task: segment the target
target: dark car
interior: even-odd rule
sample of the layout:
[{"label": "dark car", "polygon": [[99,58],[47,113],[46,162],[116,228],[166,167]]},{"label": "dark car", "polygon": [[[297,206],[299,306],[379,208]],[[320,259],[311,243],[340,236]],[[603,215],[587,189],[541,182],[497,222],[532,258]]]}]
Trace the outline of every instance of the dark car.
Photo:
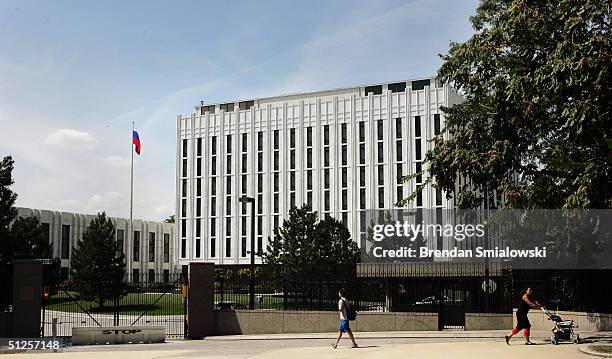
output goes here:
[{"label": "dark car", "polygon": [[220,301],[214,303],[214,309],[217,310],[231,310],[242,309],[246,309],[246,307],[240,303],[236,302],[228,301]]}]

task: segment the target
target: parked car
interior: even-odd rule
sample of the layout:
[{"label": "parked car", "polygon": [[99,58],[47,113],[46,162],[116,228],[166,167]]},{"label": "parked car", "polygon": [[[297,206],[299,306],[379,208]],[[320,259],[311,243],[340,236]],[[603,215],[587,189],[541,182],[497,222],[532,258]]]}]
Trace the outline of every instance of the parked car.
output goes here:
[{"label": "parked car", "polygon": [[243,309],[247,309],[245,308],[247,307],[242,304],[237,302],[227,301],[219,301],[214,303],[214,309],[217,310],[230,310]]},{"label": "parked car", "polygon": [[442,300],[446,303],[453,303],[453,299],[449,297],[445,296],[440,297],[436,296],[429,296],[419,301],[415,302],[415,305],[436,305],[440,304],[441,299]]}]

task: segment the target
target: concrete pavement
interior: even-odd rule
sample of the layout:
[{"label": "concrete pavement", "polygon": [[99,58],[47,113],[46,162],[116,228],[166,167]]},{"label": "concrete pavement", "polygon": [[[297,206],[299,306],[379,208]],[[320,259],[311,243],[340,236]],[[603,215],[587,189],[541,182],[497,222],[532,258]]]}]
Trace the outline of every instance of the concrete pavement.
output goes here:
[{"label": "concrete pavement", "polygon": [[[534,332],[534,341],[540,345],[524,346],[522,337],[516,338],[509,347],[504,343],[503,331],[473,332],[444,332],[423,332],[357,333],[356,337],[361,348],[351,349],[349,340],[344,338],[338,349],[334,350],[329,344],[335,334],[307,334],[210,337],[204,340],[188,341],[179,340],[161,344],[147,344],[104,346],[86,346],[69,348],[60,353],[11,354],[9,358],[93,358],[133,359],[156,358],[221,358],[240,359],[253,358],[258,359],[269,358],[298,359],[315,357],[319,359],[334,358],[423,358],[464,359],[515,358],[520,357],[566,359],[591,358],[580,352],[577,345],[565,344],[554,346],[546,342],[547,332]],[[586,333],[580,333],[589,342],[605,342],[612,343],[612,333]]]}]

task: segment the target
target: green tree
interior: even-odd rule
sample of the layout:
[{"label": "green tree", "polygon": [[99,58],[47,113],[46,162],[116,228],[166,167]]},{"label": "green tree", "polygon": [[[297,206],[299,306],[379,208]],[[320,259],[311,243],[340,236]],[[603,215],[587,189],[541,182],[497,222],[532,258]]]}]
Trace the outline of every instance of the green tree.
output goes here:
[{"label": "green tree", "polygon": [[11,236],[14,247],[14,257],[22,259],[24,258],[37,259],[50,259],[53,255],[53,247],[51,243],[49,243],[48,236],[38,218],[34,217],[20,217],[15,220],[11,228]]},{"label": "green tree", "polygon": [[164,220],[164,223],[175,223],[175,215],[173,215],[175,214],[171,215]]},{"label": "green tree", "polygon": [[20,217],[13,222],[11,229],[11,240],[13,244],[14,259],[48,259],[44,265],[43,276],[43,284],[48,287],[51,291],[55,291],[61,280],[61,260],[58,258],[53,258],[53,245],[49,242],[48,233],[45,233],[45,229],[37,217]]},{"label": "green tree", "polygon": [[115,239],[115,228],[111,220],[102,211],[90,223],[74,250],[71,259],[71,267],[73,281],[82,289],[80,294],[94,299],[101,308],[106,300],[114,299],[123,295],[123,280],[125,273],[125,259]]},{"label": "green tree", "polygon": [[17,197],[17,194],[12,191],[11,187],[14,183],[12,172],[14,165],[14,160],[9,156],[5,156],[0,163],[0,265],[6,265],[11,263],[14,255],[14,248],[12,240],[11,242],[10,228],[11,224],[17,215],[17,210],[14,205]]},{"label": "green tree", "polygon": [[[425,154],[425,166],[430,173],[427,182],[446,191],[448,197],[455,196],[460,207],[471,208],[483,203],[485,193],[493,194],[492,189],[504,194],[502,205],[513,208],[608,208],[612,206],[610,171],[612,155],[612,136],[611,113],[612,106],[611,69],[612,58],[611,7],[609,0],[557,0],[540,1],[482,0],[471,20],[475,34],[464,43],[452,43],[448,54],[442,55],[443,63],[437,78],[454,86],[465,98],[465,102],[443,109],[445,116],[445,130],[433,140],[435,146]],[[467,179],[461,187],[455,188],[457,175]],[[401,202],[412,201],[416,193]]]},{"label": "green tree", "polygon": [[319,222],[317,212],[313,212],[308,204],[290,209],[288,219],[284,220],[282,226],[274,229],[275,236],[269,242],[266,253],[263,254],[263,260],[273,268],[283,270],[288,279],[315,279],[320,276],[331,275],[343,275],[334,270],[349,269],[354,273],[355,264],[359,261],[359,249],[353,240],[347,228],[340,222],[331,217]]}]

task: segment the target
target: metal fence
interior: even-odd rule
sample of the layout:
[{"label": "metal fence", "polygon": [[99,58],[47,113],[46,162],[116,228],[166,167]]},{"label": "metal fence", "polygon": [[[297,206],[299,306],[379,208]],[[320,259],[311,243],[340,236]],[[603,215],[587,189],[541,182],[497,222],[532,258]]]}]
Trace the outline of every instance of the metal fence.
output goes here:
[{"label": "metal fence", "polygon": [[[337,310],[338,288],[345,288],[349,299],[353,301],[359,311],[428,312],[441,312],[444,307],[458,307],[463,312],[511,313],[527,287],[533,288],[537,299],[543,304],[562,310],[612,312],[612,287],[610,283],[612,271],[526,271],[510,270],[496,271],[495,275],[453,276],[445,275],[421,277],[359,278],[349,275],[337,279],[329,275],[317,276],[314,271],[305,270],[303,276],[288,275],[282,270],[270,270],[258,265],[255,270],[255,309],[296,310]],[[248,309],[250,270],[248,266],[217,266],[215,282],[215,309]]]},{"label": "metal fence", "polygon": [[540,303],[553,309],[573,311],[589,312],[612,313],[612,270],[514,270],[510,272],[512,291],[512,302],[517,304],[527,287],[533,288],[534,296]]},{"label": "metal fence", "polygon": [[121,283],[108,284],[106,287],[113,289],[117,295],[111,295],[109,299],[99,300],[88,284],[74,282],[69,279],[52,288],[46,288],[49,294],[48,299],[43,301],[41,332],[43,336],[51,336],[53,318],[57,318],[57,328],[59,336],[71,336],[73,327],[92,326],[108,326],[161,325],[166,327],[166,335],[170,337],[184,337],[185,333],[187,307],[183,300],[181,289],[184,281],[180,273],[174,274],[158,275],[159,280],[150,280],[149,275],[136,278],[128,277]]},{"label": "metal fence", "polygon": [[[459,306],[473,312],[489,311],[494,312],[509,312],[511,309],[506,300],[508,294],[504,278],[492,278],[500,284],[497,291],[486,296],[482,292],[483,277],[456,278],[448,277],[420,278],[358,278],[354,276],[346,276],[339,279],[328,276],[318,277],[306,269],[303,276],[296,276],[285,273],[281,270],[267,270],[262,266],[257,266],[255,274],[255,309],[298,310],[337,310],[338,290],[344,287],[348,297],[355,305],[358,311],[365,312],[405,311],[418,312],[438,312],[441,305]],[[249,302],[249,268],[244,266],[224,266],[216,268],[215,289],[215,309],[247,309]]]}]

